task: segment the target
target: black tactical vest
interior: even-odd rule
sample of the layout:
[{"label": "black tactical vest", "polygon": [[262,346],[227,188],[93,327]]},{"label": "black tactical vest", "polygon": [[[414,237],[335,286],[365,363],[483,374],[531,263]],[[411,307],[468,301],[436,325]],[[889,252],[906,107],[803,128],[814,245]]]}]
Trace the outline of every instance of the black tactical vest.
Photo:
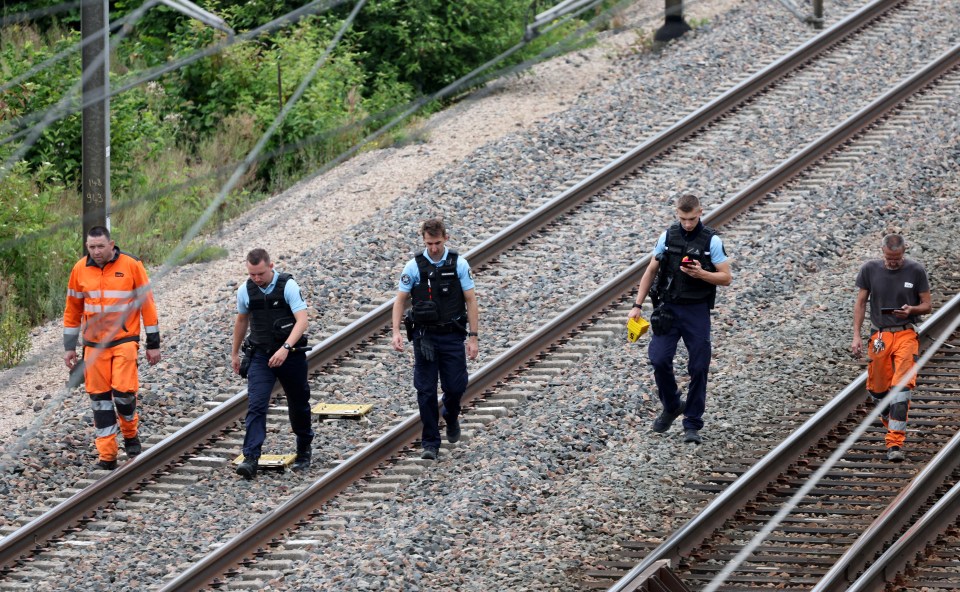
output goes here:
[{"label": "black tactical vest", "polygon": [[678,220],[667,229],[666,250],[659,258],[660,265],[655,283],[656,289],[656,297],[660,300],[671,303],[684,304],[709,302],[711,310],[714,305],[716,294],[716,286],[703,280],[693,278],[680,271],[680,262],[685,257],[699,261],[702,268],[710,272],[717,271],[710,258],[710,242],[716,234],[715,230],[704,225],[695,238],[687,242],[685,234]]},{"label": "black tactical vest", "polygon": [[251,280],[247,280],[246,287],[249,299],[250,329],[249,342],[257,347],[268,350],[275,350],[286,340],[293,328],[295,321],[292,310],[284,297],[284,291],[286,283],[292,276],[287,273],[280,273],[274,288],[269,294],[264,294],[260,288]]},{"label": "black tactical vest", "polygon": [[[448,325],[454,321],[462,323],[466,313],[466,307],[462,287],[457,272],[458,253],[454,251],[449,251],[444,265],[437,266],[421,253],[415,257],[420,276],[419,283],[412,288],[411,293],[414,316],[418,326],[433,326]],[[416,313],[419,305],[430,301],[435,302],[438,315],[437,321],[424,322],[417,319]]]}]

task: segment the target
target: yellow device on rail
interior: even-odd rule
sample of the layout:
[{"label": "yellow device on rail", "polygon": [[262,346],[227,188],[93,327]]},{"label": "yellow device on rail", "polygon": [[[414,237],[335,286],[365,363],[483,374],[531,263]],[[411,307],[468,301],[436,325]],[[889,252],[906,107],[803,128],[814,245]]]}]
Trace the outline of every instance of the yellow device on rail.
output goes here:
[{"label": "yellow device on rail", "polygon": [[634,342],[648,330],[650,326],[649,322],[641,317],[628,319],[627,325],[628,337],[629,342]]}]

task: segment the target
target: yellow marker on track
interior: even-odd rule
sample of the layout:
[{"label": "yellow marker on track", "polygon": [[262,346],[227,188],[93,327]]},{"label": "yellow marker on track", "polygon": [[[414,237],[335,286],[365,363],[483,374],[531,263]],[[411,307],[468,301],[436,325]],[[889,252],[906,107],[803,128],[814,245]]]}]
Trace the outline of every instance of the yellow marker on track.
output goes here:
[{"label": "yellow marker on track", "polygon": [[[258,463],[260,469],[280,469],[281,471],[285,469],[295,461],[296,453],[277,455],[267,454],[260,456]],[[241,453],[232,463],[238,465],[243,461],[244,457]]]},{"label": "yellow marker on track", "polygon": [[357,419],[361,418],[371,411],[374,405],[369,404],[339,404],[319,403],[312,408],[312,412],[318,415],[322,418],[348,418]]}]

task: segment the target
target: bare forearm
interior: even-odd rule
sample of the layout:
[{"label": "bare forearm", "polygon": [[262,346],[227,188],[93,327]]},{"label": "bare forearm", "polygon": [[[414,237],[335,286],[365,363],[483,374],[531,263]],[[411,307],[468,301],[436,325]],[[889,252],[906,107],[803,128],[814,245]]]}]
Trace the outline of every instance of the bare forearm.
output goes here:
[{"label": "bare forearm", "polygon": [[232,355],[239,355],[240,349],[244,338],[246,334],[249,323],[249,319],[244,315],[239,315],[238,313],[235,323],[233,334],[232,351]]}]

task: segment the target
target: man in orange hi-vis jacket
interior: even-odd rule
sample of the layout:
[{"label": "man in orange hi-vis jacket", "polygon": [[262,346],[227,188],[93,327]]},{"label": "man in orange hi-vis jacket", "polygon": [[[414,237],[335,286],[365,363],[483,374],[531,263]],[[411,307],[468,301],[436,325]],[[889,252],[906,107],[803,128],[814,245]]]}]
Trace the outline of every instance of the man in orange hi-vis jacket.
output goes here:
[{"label": "man in orange hi-vis jacket", "polygon": [[100,469],[116,469],[118,452],[117,433],[123,433],[126,456],[133,459],[142,449],[138,434],[139,418],[136,409],[137,390],[139,385],[137,359],[140,335],[140,316],[144,321],[146,336],[146,358],[151,365],[160,362],[160,338],[157,313],[146,271],[140,260],[119,250],[105,227],[97,226],[89,230],[86,238],[87,256],[80,259],[73,268],[69,279],[64,316],[64,360],[68,369],[73,370],[78,364],[76,346],[82,335],[84,349],[83,366],[86,389],[91,399]]}]

